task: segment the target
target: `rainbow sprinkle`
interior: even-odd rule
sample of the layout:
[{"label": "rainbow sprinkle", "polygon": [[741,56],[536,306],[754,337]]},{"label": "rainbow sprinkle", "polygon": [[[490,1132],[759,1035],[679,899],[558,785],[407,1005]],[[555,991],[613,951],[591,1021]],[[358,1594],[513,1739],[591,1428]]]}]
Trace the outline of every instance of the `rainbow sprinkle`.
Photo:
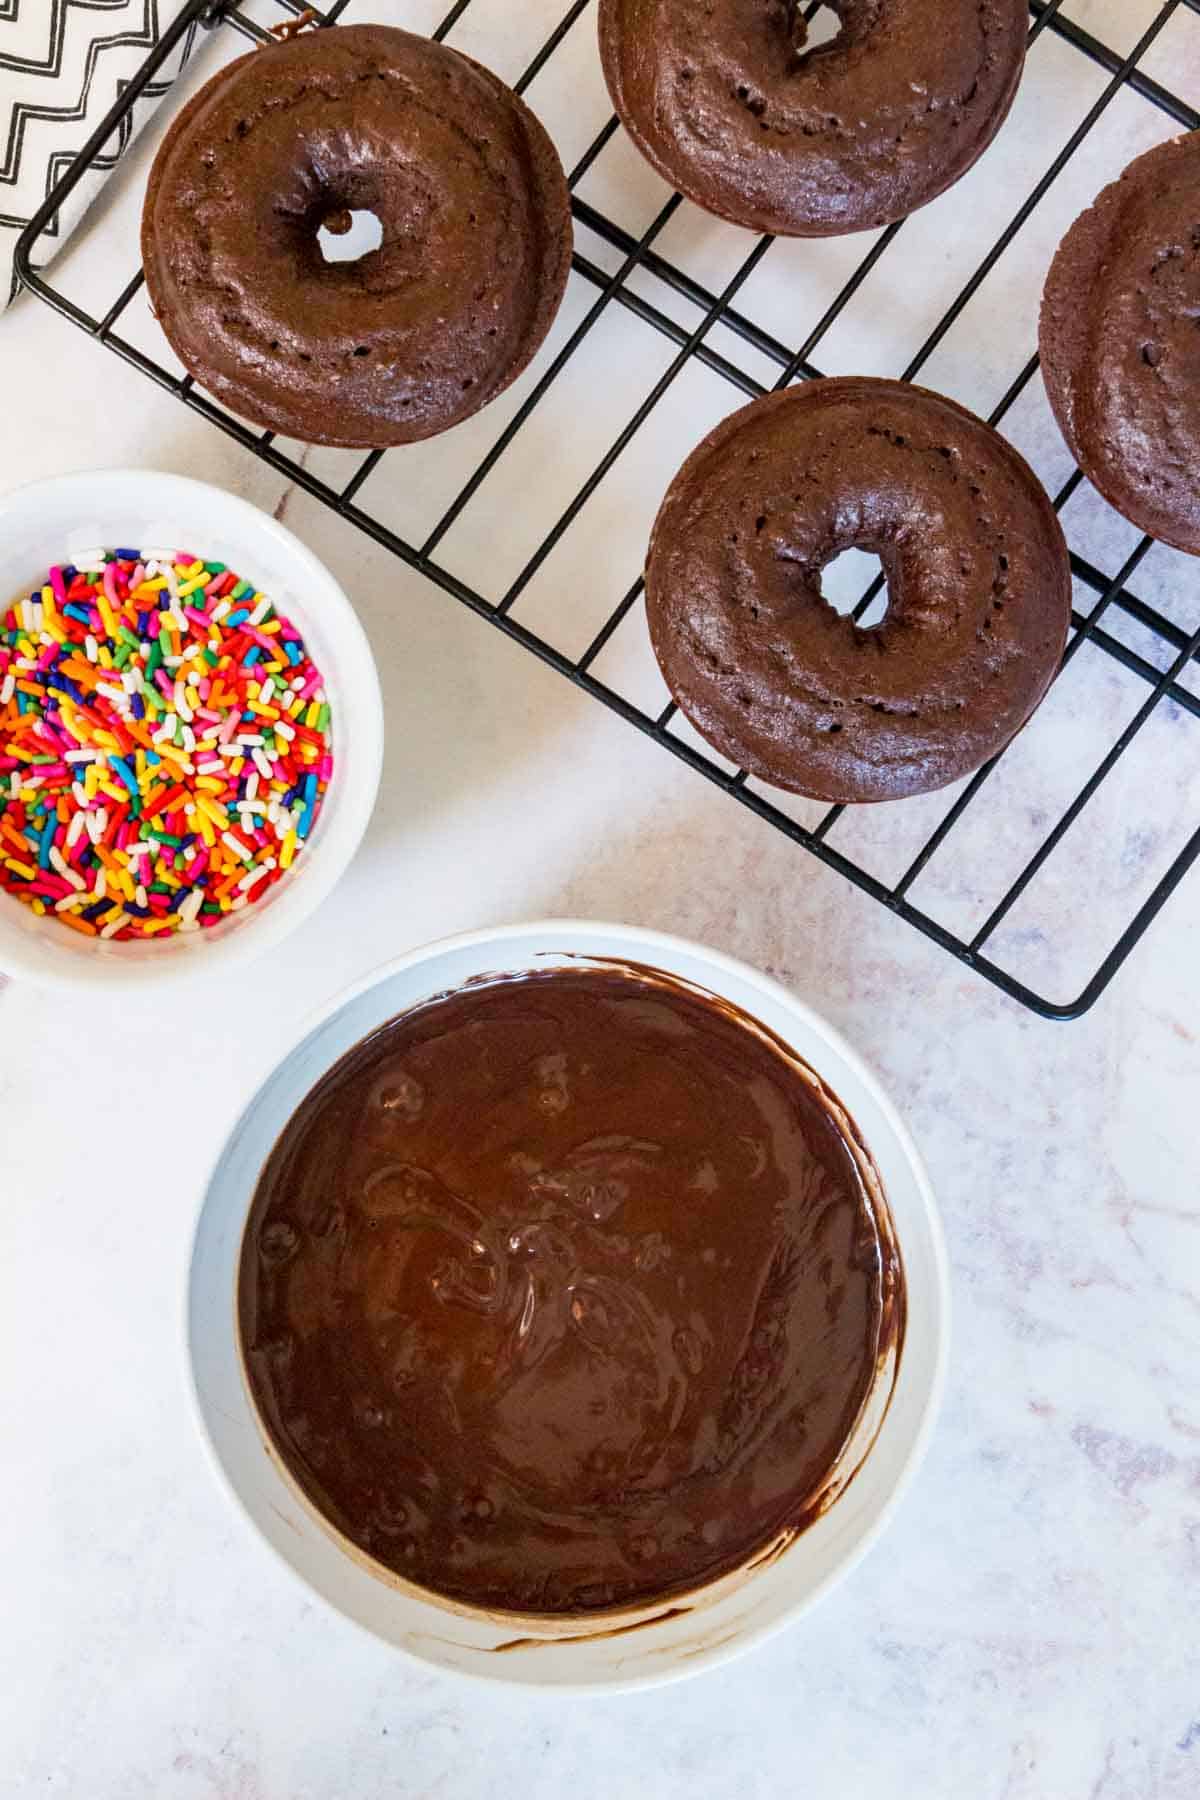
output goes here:
[{"label": "rainbow sprinkle", "polygon": [[205,928],[261,899],[295,861],[314,826],[332,775],[330,713],[321,673],[309,659],[301,636],[262,593],[220,562],[205,562],[185,552],[119,548],[76,553],[73,562],[52,567],[40,589],[10,606],[0,624],[0,888],[77,932],[119,942]]}]

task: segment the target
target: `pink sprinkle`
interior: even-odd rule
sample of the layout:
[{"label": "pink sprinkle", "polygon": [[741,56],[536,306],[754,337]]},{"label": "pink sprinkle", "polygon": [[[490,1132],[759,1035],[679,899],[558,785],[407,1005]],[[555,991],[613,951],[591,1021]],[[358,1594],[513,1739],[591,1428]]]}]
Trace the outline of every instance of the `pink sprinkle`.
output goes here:
[{"label": "pink sprinkle", "polygon": [[56,603],[61,607],[66,601],[66,590],[61,567],[56,565],[49,569],[49,580]]},{"label": "pink sprinkle", "polygon": [[58,653],[59,645],[53,642],[44,647],[37,660],[36,667],[39,673],[44,673],[50,667]]},{"label": "pink sprinkle", "polygon": [[241,722],[241,714],[237,711],[231,711],[227,717],[218,734],[218,741],[223,744],[228,744],[239,729]]},{"label": "pink sprinkle", "polygon": [[116,848],[123,853],[127,848],[132,834],[132,827],[128,821],[123,821],[116,834]]},{"label": "pink sprinkle", "polygon": [[173,703],[174,687],[169,675],[160,667],[155,674],[155,681],[161,692],[163,692],[167,699]]},{"label": "pink sprinkle", "polygon": [[[105,594],[111,605],[119,605],[119,598],[116,587],[116,569],[114,563],[108,562],[105,567],[103,574],[103,585]],[[97,609],[97,619],[99,619],[99,614]]]},{"label": "pink sprinkle", "polygon": [[324,783],[328,782],[332,779],[333,765],[332,756],[328,752],[321,758],[318,768],[318,781]]},{"label": "pink sprinkle", "polygon": [[[211,691],[211,681],[206,678],[201,680],[197,685],[197,691],[202,701],[207,701]],[[220,715],[209,714],[207,709],[204,709],[204,716],[218,717]]]},{"label": "pink sprinkle", "polygon": [[185,606],[183,610],[186,618],[203,629],[207,629],[210,623],[208,615],[192,606]]}]

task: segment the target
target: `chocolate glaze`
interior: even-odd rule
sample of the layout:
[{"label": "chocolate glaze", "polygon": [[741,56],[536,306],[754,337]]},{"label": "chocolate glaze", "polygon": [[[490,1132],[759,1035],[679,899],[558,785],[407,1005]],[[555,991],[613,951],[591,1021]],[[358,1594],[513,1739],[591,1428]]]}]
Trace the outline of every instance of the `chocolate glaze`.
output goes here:
[{"label": "chocolate glaze", "polygon": [[518,1614],[592,1614],[681,1593],[737,1566],[820,1511],[881,1366],[893,1372],[903,1325],[903,1278],[879,1181],[846,1116],[804,1063],[740,1012],[660,973],[615,964],[492,979],[438,998],[394,1020],[345,1056],[300,1106],[263,1168],[243,1239],[237,1304],[248,1383],[274,1448],[311,1502],[354,1545],[397,1574],[459,1602]]},{"label": "chocolate glaze", "polygon": [[826,0],[842,21],[836,40],[810,48],[804,6],[797,0],[601,0],[599,24],[602,61],[613,102],[638,148],[669,182],[707,210],[760,231],[813,237],[875,227],[900,219],[938,194],[965,173],[991,141],[1010,108],[1022,72],[1029,21],[1025,0]]},{"label": "chocolate glaze", "polygon": [[[310,33],[254,51],[221,70],[179,114],[158,152],[149,181],[142,226],[143,258],[152,305],[177,355],[206,388],[250,420],[308,441],[359,446],[398,444],[429,436],[473,414],[518,376],[545,337],[562,297],[570,265],[571,229],[566,181],[552,142],[529,108],[498,77],[453,49],[390,27],[363,25]],[[317,243],[319,227],[355,208],[375,212],[384,230],[380,247],[354,261],[326,262]]]},{"label": "chocolate glaze", "polygon": [[[646,604],[654,650],[674,698],[693,724],[722,754],[767,782],[831,802],[876,802],[938,788],[972,771],[1005,745],[1038,705],[1058,667],[1070,618],[1070,571],[1065,540],[1051,503],[1025,461],[993,429],[951,400],[908,384],[862,377],[812,381],[753,402],[724,420],[690,455],[668,491],[653,529],[646,571]],[[820,572],[838,553],[853,547],[878,554],[887,578],[888,610],[880,624],[864,629],[823,600]]]},{"label": "chocolate glaze", "polygon": [[1200,134],[1198,130],[1157,146],[1136,159],[1075,222],[1059,247],[1046,282],[1040,324],[1040,351],[1047,394],[1067,443],[1086,476],[1112,505],[1140,529],[1181,550],[1200,555]]}]

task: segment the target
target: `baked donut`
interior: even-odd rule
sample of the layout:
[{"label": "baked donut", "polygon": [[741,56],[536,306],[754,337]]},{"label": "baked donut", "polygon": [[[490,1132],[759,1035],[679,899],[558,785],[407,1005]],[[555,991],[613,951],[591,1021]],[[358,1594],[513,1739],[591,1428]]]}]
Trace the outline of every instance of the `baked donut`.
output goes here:
[{"label": "baked donut", "polygon": [[[687,459],[666,495],[653,529],[646,571],[646,602],[652,643],[667,684],[682,711],[717,751],[768,783],[830,802],[876,802],[939,788],[976,769],[1005,745],[1035,710],[1059,665],[1069,623],[1071,584],[1066,544],[1054,509],[1026,462],[993,429],[960,406],[927,390],[888,380],[839,378],[814,381],[754,401],[722,422]],[[864,629],[824,601],[819,578],[825,565],[849,547],[879,554],[888,585],[889,607],[880,624]]]},{"label": "baked donut", "polygon": [[[174,350],[198,382],[242,416],[290,436],[325,444],[384,447],[431,436],[475,413],[520,374],[543,341],[561,300],[569,271],[572,237],[566,181],[556,151],[534,114],[498,77],[452,49],[395,28],[363,24],[306,33],[252,52],[219,72],[181,112],[162,143],[151,172],[142,221],[143,259],[151,303]],[[323,222],[337,230],[355,208],[375,213],[383,228],[382,244],[356,261],[326,262],[317,237]]]},{"label": "baked donut", "polygon": [[613,104],[638,148],[665,179],[704,209],[756,231],[818,237],[881,226],[906,216],[958,180],[986,148],[1008,112],[1022,72],[1028,24],[1026,0],[826,0],[842,23],[835,40],[807,50],[808,29],[798,0],[600,0],[600,51]]},{"label": "baked donut", "polygon": [[1163,143],[1136,159],[1072,226],[1056,254],[1045,286],[1040,325],[1040,351],[1045,387],[1057,421],[1080,468],[1107,501],[1140,529],[1183,551],[1200,552],[1200,131]]}]

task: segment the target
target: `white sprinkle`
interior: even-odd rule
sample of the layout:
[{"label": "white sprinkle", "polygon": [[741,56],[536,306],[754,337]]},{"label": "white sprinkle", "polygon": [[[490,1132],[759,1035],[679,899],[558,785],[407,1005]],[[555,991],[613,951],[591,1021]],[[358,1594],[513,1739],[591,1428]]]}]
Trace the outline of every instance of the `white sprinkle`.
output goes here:
[{"label": "white sprinkle", "polygon": [[296,735],[294,727],[281,720],[274,722],[273,729],[276,736],[282,738],[287,742],[291,742]]},{"label": "white sprinkle", "polygon": [[127,698],[125,689],[105,682],[97,681],[96,685],[97,691],[103,694],[108,698],[123,705]]},{"label": "white sprinkle", "polygon": [[73,815],[68,829],[65,842],[68,849],[73,849],[85,829],[86,816],[82,811],[76,811]]},{"label": "white sprinkle", "polygon": [[275,680],[273,676],[269,676],[260,689],[259,697],[259,703],[265,706],[269,704],[275,691]]},{"label": "white sprinkle", "polygon": [[69,763],[88,763],[102,760],[102,752],[87,747],[65,752],[63,760]]},{"label": "white sprinkle", "polygon": [[83,903],[80,895],[74,892],[63,896],[53,904],[55,912],[64,912],[76,908]]},{"label": "white sprinkle", "polygon": [[235,899],[231,902],[230,909],[231,912],[236,912],[245,908],[248,903],[248,895],[240,892]]},{"label": "white sprinkle", "polygon": [[190,893],[178,909],[178,915],[182,925],[186,929],[195,925],[196,920],[204,900],[204,896],[201,890],[197,888]]},{"label": "white sprinkle", "polygon": [[67,558],[69,564],[84,573],[99,571],[104,565],[106,559],[104,550],[88,547],[77,550],[69,550]]},{"label": "white sprinkle", "polygon": [[182,731],[183,745],[185,752],[190,753],[195,751],[197,747],[196,737],[190,726],[185,724]]},{"label": "white sprinkle", "polygon": [[15,688],[15,674],[10,671],[0,684],[0,706],[7,705],[11,699]]},{"label": "white sprinkle", "polygon": [[10,797],[13,801],[19,799],[21,788],[21,776],[19,771],[12,771],[10,778],[9,787]]},{"label": "white sprinkle", "polygon": [[252,801],[257,797],[259,778],[257,771],[249,776],[247,780],[245,797],[247,801]]},{"label": "white sprinkle", "polygon": [[222,842],[242,860],[247,862],[251,860],[251,852],[235,837],[229,832],[222,832]]},{"label": "white sprinkle", "polygon": [[62,879],[66,879],[77,892],[86,892],[87,883],[67,863],[57,846],[51,846],[49,853],[49,859],[52,866]]},{"label": "white sprinkle", "polygon": [[105,898],[107,894],[107,873],[102,866],[95,880],[93,897],[96,901]]},{"label": "white sprinkle", "polygon": [[104,827],[99,813],[88,813],[79,815],[85,818],[85,825],[90,839],[94,846],[99,843],[103,835]]},{"label": "white sprinkle", "polygon": [[88,661],[92,663],[98,663],[98,649],[96,641],[92,634],[88,633],[85,637],[85,654]]},{"label": "white sprinkle", "polygon": [[268,859],[253,870],[238,882],[238,892],[249,893],[258,882],[266,878],[274,864],[274,859]]},{"label": "white sprinkle", "polygon": [[101,929],[100,938],[105,939],[113,937],[130,922],[128,914],[122,911],[106,925]]},{"label": "white sprinkle", "polygon": [[210,619],[215,624],[223,620],[232,609],[232,602],[227,597],[220,600],[210,613]]},{"label": "white sprinkle", "polygon": [[247,734],[243,733],[236,736],[234,740],[235,744],[242,748],[252,748],[256,746],[261,746],[264,742],[263,734]]},{"label": "white sprinkle", "polygon": [[162,666],[169,671],[173,671],[179,669],[182,664],[186,659],[184,654],[164,656]]},{"label": "white sprinkle", "polygon": [[270,782],[273,778],[273,772],[269,761],[263,749],[256,746],[251,753],[257,772],[266,780]]},{"label": "white sprinkle", "polygon": [[139,881],[135,888],[135,903],[139,906],[145,908],[148,904],[146,889],[142,882]]},{"label": "white sprinkle", "polygon": [[248,623],[252,626],[257,626],[262,623],[271,607],[272,603],[268,597],[261,595],[259,601],[249,616]]},{"label": "white sprinkle", "polygon": [[173,712],[168,712],[165,716],[163,723],[152,734],[152,742],[161,743],[174,738],[177,721],[176,716]]}]

